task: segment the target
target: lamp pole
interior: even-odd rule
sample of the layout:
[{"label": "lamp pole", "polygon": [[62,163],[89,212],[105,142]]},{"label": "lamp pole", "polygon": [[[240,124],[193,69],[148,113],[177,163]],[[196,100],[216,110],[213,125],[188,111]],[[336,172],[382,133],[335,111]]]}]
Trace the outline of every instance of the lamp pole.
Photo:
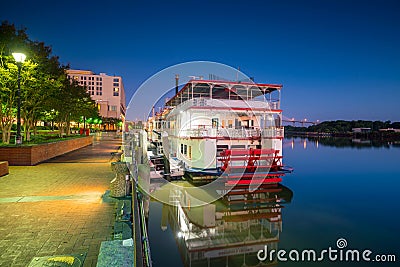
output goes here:
[{"label": "lamp pole", "polygon": [[21,127],[21,92],[20,94],[21,88],[20,89],[21,72],[22,64],[24,61],[26,57],[23,53],[12,53],[12,54],[14,58],[17,63],[18,71],[18,89],[17,94],[18,98],[17,117],[17,127],[16,144],[18,145],[22,144]]},{"label": "lamp pole", "polygon": [[17,118],[17,129],[16,144],[18,145],[22,144],[21,127],[21,98],[20,91],[21,67],[22,63],[21,62],[17,62],[18,70],[18,92],[17,90],[18,99]]}]

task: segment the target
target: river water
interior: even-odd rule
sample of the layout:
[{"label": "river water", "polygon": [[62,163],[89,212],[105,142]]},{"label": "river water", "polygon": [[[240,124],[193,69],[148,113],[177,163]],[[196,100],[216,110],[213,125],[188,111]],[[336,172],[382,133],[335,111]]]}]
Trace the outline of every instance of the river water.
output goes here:
[{"label": "river water", "polygon": [[[284,140],[284,163],[293,167],[294,172],[285,176],[280,186],[263,188],[259,193],[244,193],[227,197],[201,208],[184,209],[170,206],[154,201],[150,201],[148,228],[153,266],[341,266],[400,266],[400,210],[399,206],[400,180],[400,146],[392,144],[361,144],[341,139],[325,141],[295,138]],[[256,254],[262,249],[261,257],[267,252],[282,250],[280,259],[274,254],[260,262]],[[316,259],[306,257],[302,258],[304,250],[313,250],[316,254]],[[396,257],[396,262],[376,262],[376,255],[381,259]],[[361,254],[367,250],[371,250],[364,256],[372,261],[366,263]],[[357,250],[360,260],[356,262],[357,257],[347,250]],[[330,248],[334,250],[331,255],[320,253]]]}]

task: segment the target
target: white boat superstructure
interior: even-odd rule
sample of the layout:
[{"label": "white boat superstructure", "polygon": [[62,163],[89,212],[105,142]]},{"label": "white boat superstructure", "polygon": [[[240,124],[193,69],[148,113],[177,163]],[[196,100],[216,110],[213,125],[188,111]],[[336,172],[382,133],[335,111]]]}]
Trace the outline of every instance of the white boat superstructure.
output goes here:
[{"label": "white boat superstructure", "polygon": [[180,161],[187,172],[195,173],[224,172],[235,173],[235,169],[244,172],[254,172],[254,167],[264,167],[269,169],[273,168],[277,170],[282,166],[282,148],[283,128],[281,124],[282,118],[282,111],[280,107],[280,91],[283,85],[241,82],[206,80],[191,80],[172,98],[166,102],[166,108],[151,118],[148,132],[154,133],[162,139],[163,149],[167,158]]}]

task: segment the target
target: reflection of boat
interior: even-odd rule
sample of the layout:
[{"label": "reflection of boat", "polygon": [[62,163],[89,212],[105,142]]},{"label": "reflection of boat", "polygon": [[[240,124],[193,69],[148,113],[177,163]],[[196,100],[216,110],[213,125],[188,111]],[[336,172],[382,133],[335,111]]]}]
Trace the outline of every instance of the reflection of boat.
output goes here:
[{"label": "reflection of boat", "polygon": [[185,193],[177,190],[170,193],[171,205],[164,205],[162,210],[161,229],[166,230],[169,225],[174,233],[184,265],[191,266],[259,266],[276,264],[276,260],[260,262],[257,258],[257,252],[267,245],[271,249],[277,249],[282,225],[282,219],[281,212],[284,204],[291,201],[293,193],[290,189],[279,184],[273,185],[263,185],[253,192],[249,192],[248,188],[237,188],[231,191],[221,199],[211,204],[192,208],[179,205],[181,201],[185,202]]},{"label": "reflection of boat", "polygon": [[236,183],[239,178],[242,184],[250,183],[250,179],[258,179],[260,183],[277,183],[281,181],[281,176],[285,173],[282,162],[282,148],[283,128],[281,124],[282,114],[280,107],[280,95],[281,85],[209,80],[190,80],[180,91],[176,90],[176,95],[166,102],[166,107],[157,113],[153,112],[153,116],[149,118],[146,129],[150,141],[155,145],[162,143],[163,153],[171,165],[180,166],[184,169],[186,175],[195,180],[207,180],[223,175],[227,180]]}]

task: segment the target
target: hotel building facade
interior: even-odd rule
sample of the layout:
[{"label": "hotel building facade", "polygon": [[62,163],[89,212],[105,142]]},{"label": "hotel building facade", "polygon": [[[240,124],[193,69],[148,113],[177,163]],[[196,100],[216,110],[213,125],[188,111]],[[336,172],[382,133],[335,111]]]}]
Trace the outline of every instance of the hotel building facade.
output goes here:
[{"label": "hotel building facade", "polygon": [[85,70],[71,70],[67,70],[68,79],[78,82],[79,85],[86,87],[89,94],[96,103],[99,109],[100,116],[106,119],[118,119],[124,121],[125,117],[126,107],[125,93],[122,78],[121,76],[110,76],[104,73],[96,74],[91,71]]}]

